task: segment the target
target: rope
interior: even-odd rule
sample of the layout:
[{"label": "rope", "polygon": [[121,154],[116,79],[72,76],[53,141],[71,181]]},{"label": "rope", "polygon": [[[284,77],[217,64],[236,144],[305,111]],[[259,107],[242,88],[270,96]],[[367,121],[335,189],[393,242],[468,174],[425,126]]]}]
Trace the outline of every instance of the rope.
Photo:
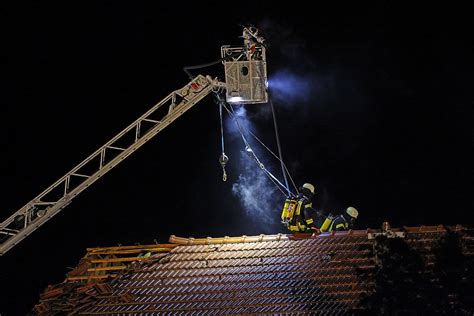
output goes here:
[{"label": "rope", "polygon": [[222,105],[219,101],[219,106],[220,122],[221,138],[221,145],[222,153],[226,152],[225,151],[224,148],[224,142],[223,127],[222,110]]},{"label": "rope", "polygon": [[293,180],[289,171],[286,166],[275,153],[262,142],[252,131],[248,130],[246,131],[251,134],[265,149],[269,152],[278,160],[283,163],[284,168],[286,171],[297,194],[299,194],[298,189]]},{"label": "rope", "polygon": [[[263,169],[264,171],[270,179],[276,186],[285,197],[287,197],[286,193],[282,190],[281,185],[283,187],[283,184],[270,172],[266,169]],[[276,184],[278,184],[281,186],[279,186]]]},{"label": "rope", "polygon": [[196,77],[190,73],[188,70],[193,69],[197,69],[209,67],[217,64],[237,56],[241,55],[241,53],[236,52],[231,54],[230,54],[227,56],[211,62],[197,65],[191,66],[187,66],[183,67],[183,71],[187,74],[190,79],[192,80]]},{"label": "rope", "polygon": [[217,64],[225,60],[225,58],[221,58],[221,59],[211,62],[203,64],[192,66],[187,66],[183,67],[183,70],[188,76],[191,80],[195,78],[188,70],[191,69],[198,69],[212,66]]},{"label": "rope", "polygon": [[232,106],[230,105],[229,105],[231,109],[230,111],[224,103],[223,106],[231,117],[234,119],[238,128],[239,132],[246,147],[246,152],[252,155],[258,166],[264,171],[267,176],[275,185],[282,193],[285,197],[286,196],[288,195],[283,191],[281,187],[283,187],[288,191],[290,190],[282,184],[272,173],[265,168],[264,164],[260,162],[260,161],[253,150],[252,149],[249,143],[245,137],[243,132],[244,128],[241,125],[239,121],[237,116],[234,111]]},{"label": "rope", "polygon": [[279,155],[279,159],[281,163],[281,167],[286,187],[288,192],[288,196],[290,196],[290,192],[287,179],[284,165],[282,157],[281,149],[280,144],[278,130],[275,112],[274,108],[273,103],[270,98],[269,103],[270,103],[273,116],[274,125],[275,129],[275,133],[277,142],[277,146]]},{"label": "rope", "polygon": [[[221,134],[221,143],[222,153],[219,159],[219,161],[223,169],[223,181],[227,181],[227,175],[225,169],[226,163],[228,162],[228,158],[225,154],[222,113],[222,108],[223,106],[226,110],[234,119],[238,128],[246,148],[250,150],[256,162],[283,194],[286,195],[281,188],[282,186],[286,189],[288,196],[294,195],[289,188],[286,174],[288,174],[297,193],[298,190],[287,168],[282,159],[281,147],[280,146],[278,131],[275,112],[273,104],[270,99],[270,103],[272,111],[278,150],[279,154],[279,158],[260,140],[251,131],[245,130],[248,132],[264,146],[271,154],[277,158],[280,162],[285,183],[284,185],[266,169],[255,154],[250,145],[244,136],[243,129],[238,120],[231,105],[230,105],[232,112],[227,108],[223,100],[219,99],[217,93],[215,93],[219,107]],[[240,53],[234,54],[228,56],[208,63],[191,66],[182,67],[184,71],[192,81],[195,78],[189,70],[194,69],[198,69],[212,66],[234,57],[234,55],[240,55]],[[278,185],[274,182],[278,182]]]},{"label": "rope", "polygon": [[[250,149],[250,145],[242,134],[241,129],[245,130],[246,132],[250,134],[269,152],[278,160],[282,162],[285,169],[288,175],[289,176],[294,188],[298,195],[298,189],[293,180],[286,166],[275,153],[264,144],[252,131],[243,127],[242,126],[239,130],[243,138],[245,145],[249,147]],[[233,113],[233,109],[232,107],[232,111],[227,108],[224,103],[223,107],[224,107],[231,117],[235,120],[236,115]],[[280,185],[284,187],[288,191],[290,196],[296,195],[292,193],[289,189],[289,188],[280,183]],[[240,125],[238,124],[238,120],[237,123],[239,127]]]},{"label": "rope", "polygon": [[227,180],[227,176],[226,172],[225,167],[228,161],[228,157],[225,155],[224,140],[223,124],[222,113],[222,103],[219,99],[219,98],[216,92],[216,97],[218,101],[219,107],[220,122],[221,136],[221,145],[222,153],[219,159],[219,161],[223,170],[223,178],[222,178],[224,182]]}]

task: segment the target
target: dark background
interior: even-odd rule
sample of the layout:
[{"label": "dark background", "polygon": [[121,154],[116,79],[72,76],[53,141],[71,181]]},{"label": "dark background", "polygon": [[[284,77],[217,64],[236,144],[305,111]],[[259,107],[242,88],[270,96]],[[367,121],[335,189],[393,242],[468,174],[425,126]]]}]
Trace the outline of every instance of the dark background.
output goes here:
[{"label": "dark background", "polygon": [[[283,5],[260,1],[230,3],[224,6],[221,2],[170,2],[152,6],[138,2],[101,1],[93,5],[47,4],[34,2],[0,7],[1,39],[0,61],[1,143],[1,220],[8,217],[171,92],[183,86],[189,81],[182,67],[210,62],[220,58],[220,45],[241,46],[241,24],[252,23],[268,41],[267,64],[272,99],[276,112],[283,157],[296,183],[311,182],[318,188],[315,204],[318,208],[336,213],[353,204],[361,213],[356,229],[379,228],[383,221],[389,221],[393,227],[431,225],[473,225],[472,174],[473,120],[471,26],[467,8],[429,4],[416,7],[383,1],[364,6],[342,3],[309,5],[292,1]],[[285,233],[279,223],[280,205],[284,198],[270,183],[258,186],[274,199],[268,209],[259,204],[249,210],[232,190],[239,182],[239,175],[256,166],[244,161],[243,146],[226,125],[226,152],[229,156],[228,179],[224,184],[218,160],[220,153],[220,133],[218,109],[210,95],[83,193],[54,218],[0,258],[0,315],[23,315],[30,311],[47,285],[62,282],[70,267],[74,267],[89,247],[159,243],[166,243],[171,234],[184,237],[213,237]],[[276,152],[274,129],[268,104],[247,106],[247,119],[261,139]],[[262,156],[277,177],[282,180],[279,164],[262,151]],[[223,77],[223,66],[193,72]],[[291,84],[289,89],[279,90],[271,84],[279,79]]]}]

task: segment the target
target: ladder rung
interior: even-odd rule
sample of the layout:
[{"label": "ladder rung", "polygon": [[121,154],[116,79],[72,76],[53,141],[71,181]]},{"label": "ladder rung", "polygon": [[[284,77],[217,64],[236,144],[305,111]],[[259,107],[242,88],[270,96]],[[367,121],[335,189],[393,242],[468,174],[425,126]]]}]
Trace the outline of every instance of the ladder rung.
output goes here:
[{"label": "ladder rung", "polygon": [[16,229],[6,228],[7,227],[3,228],[2,230],[10,232],[17,233],[20,231]]},{"label": "ladder rung", "polygon": [[8,235],[13,236],[17,235],[20,232],[15,230],[5,228],[1,230],[0,229],[0,234]]},{"label": "ladder rung", "polygon": [[34,205],[53,205],[57,203],[57,200],[56,202],[44,201],[34,201]]},{"label": "ladder rung", "polygon": [[89,178],[90,176],[82,174],[74,173],[70,175],[75,176]]},{"label": "ladder rung", "polygon": [[124,151],[126,149],[122,148],[113,146],[108,146],[105,148],[108,148],[118,150]]},{"label": "ladder rung", "polygon": [[145,119],[142,120],[145,121],[153,123],[161,123],[161,121],[154,120],[145,118]]}]

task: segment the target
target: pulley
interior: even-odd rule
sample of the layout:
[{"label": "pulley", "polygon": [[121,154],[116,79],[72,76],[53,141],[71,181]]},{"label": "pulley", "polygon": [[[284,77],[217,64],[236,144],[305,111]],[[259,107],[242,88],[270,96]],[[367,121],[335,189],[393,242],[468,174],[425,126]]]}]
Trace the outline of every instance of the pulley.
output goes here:
[{"label": "pulley", "polygon": [[245,150],[245,151],[250,158],[254,158],[253,150],[249,147],[251,146],[246,145]]},{"label": "pulley", "polygon": [[228,156],[226,156],[224,152],[223,152],[219,158],[219,163],[220,163],[223,170],[223,181],[225,182],[227,180],[227,176],[225,168],[227,163],[229,159]]}]

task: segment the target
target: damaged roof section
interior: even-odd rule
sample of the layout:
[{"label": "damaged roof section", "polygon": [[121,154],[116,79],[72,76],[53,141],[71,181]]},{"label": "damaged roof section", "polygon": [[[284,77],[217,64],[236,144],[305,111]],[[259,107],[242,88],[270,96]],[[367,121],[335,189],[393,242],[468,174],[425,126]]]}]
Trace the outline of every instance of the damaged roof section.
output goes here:
[{"label": "damaged roof section", "polygon": [[155,245],[146,245],[124,246],[97,248],[88,248],[86,256],[82,259],[77,267],[68,273],[67,281],[74,281],[98,279],[107,279],[114,278],[118,272],[129,267],[129,263],[136,263],[145,260],[154,253],[156,258],[159,258],[163,256],[172,249],[176,245],[168,244]]},{"label": "damaged roof section", "polygon": [[[387,224],[380,230],[373,229],[330,233],[315,236],[310,234],[249,236],[214,238],[185,238],[170,236],[170,244],[150,246],[150,249],[164,248],[152,253],[142,260],[134,260],[132,265],[119,261],[94,261],[95,266],[86,269],[77,267],[78,275],[69,275],[62,285],[48,289],[42,294],[40,303],[35,308],[39,315],[55,315],[52,307],[40,309],[41,304],[53,304],[68,291],[76,292],[75,301],[63,306],[70,314],[85,315],[104,315],[111,314],[130,315],[140,313],[151,315],[173,314],[200,315],[284,314],[307,313],[323,315],[353,313],[370,309],[375,312],[378,301],[373,299],[375,293],[381,289],[378,278],[386,268],[387,252],[400,250],[391,241],[398,240],[420,258],[421,266],[416,266],[417,274],[421,268],[426,273],[428,282],[433,268],[437,266],[435,250],[439,248],[440,241],[450,234],[454,234],[459,242],[460,255],[472,261],[474,247],[472,231],[461,226],[450,227],[440,226],[405,227],[400,229],[392,229]],[[113,247],[114,256],[133,254],[123,247]],[[88,249],[88,255],[106,254],[101,248]],[[74,290],[67,289],[74,283]],[[108,263],[108,268],[99,266]],[[398,254],[394,258],[405,256]]]},{"label": "damaged roof section", "polygon": [[[149,245],[119,246],[113,247],[87,248],[87,253],[80,261],[78,265],[68,273],[63,283],[48,286],[40,296],[40,302],[34,308],[34,312],[40,315],[55,315],[56,313],[73,312],[80,306],[92,302],[94,298],[98,296],[112,293],[113,289],[110,281],[125,271],[130,271],[140,263],[152,257],[156,260],[162,257],[177,245],[171,244],[153,244]],[[128,296],[124,296],[119,299],[130,300]]]}]

